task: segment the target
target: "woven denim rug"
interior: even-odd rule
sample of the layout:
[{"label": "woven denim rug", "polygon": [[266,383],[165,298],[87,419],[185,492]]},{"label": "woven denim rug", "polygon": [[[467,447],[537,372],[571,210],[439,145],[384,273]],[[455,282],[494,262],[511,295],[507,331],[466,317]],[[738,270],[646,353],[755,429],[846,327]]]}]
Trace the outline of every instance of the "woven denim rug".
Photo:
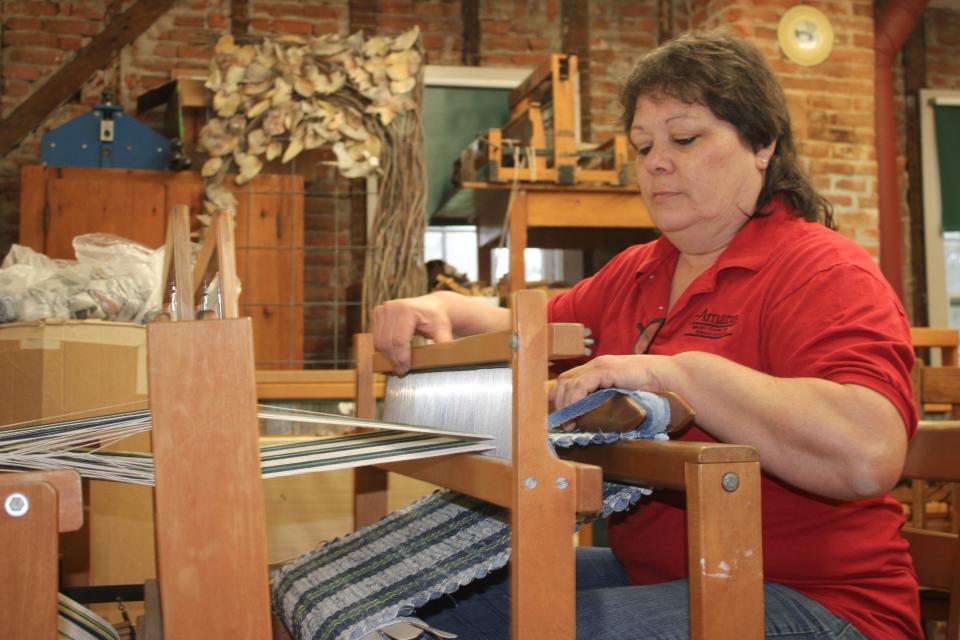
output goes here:
[{"label": "woven denim rug", "polygon": [[[443,489],[359,531],[333,541],[285,566],[275,579],[272,593],[273,607],[297,640],[358,640],[398,621],[419,624],[412,616],[415,609],[507,565],[510,555],[509,512],[505,509]],[[647,419],[632,432],[620,434],[560,434],[550,442],[560,446],[607,443],[619,439],[664,438],[670,414],[661,398],[640,392],[603,390],[633,395],[647,410]],[[604,482],[602,518],[627,509],[651,491],[647,488]],[[559,425],[592,409],[603,400],[591,396],[551,416],[550,425]]]}]

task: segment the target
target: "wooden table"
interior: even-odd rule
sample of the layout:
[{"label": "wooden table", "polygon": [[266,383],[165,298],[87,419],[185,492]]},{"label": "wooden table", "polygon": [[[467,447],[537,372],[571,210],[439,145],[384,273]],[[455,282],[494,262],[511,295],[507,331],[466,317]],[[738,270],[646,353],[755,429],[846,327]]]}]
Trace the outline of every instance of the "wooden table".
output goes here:
[{"label": "wooden table", "polygon": [[490,251],[500,245],[504,230],[508,231],[511,282],[510,292],[523,289],[525,285],[525,269],[524,250],[529,246],[582,249],[622,247],[652,238],[653,222],[637,188],[581,185],[566,186],[533,183],[517,184],[508,220],[504,220],[513,188],[511,184],[484,182],[465,182],[461,191],[446,208],[446,216],[468,212],[478,226],[479,279],[491,282]]}]

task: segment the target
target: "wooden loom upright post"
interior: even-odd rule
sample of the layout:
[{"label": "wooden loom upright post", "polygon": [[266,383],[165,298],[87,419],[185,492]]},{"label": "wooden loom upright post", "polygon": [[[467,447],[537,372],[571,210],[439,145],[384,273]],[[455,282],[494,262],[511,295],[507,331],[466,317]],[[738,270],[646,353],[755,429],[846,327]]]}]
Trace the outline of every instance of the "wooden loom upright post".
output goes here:
[{"label": "wooden loom upright post", "polygon": [[194,311],[191,272],[189,207],[185,205],[173,205],[168,216],[166,241],[164,251],[164,262],[162,270],[162,285],[165,293],[170,282],[174,283],[173,296],[170,301],[171,311],[171,319],[186,320],[194,320]]},{"label": "wooden loom upright post", "polygon": [[[357,467],[353,473],[354,486],[353,523],[354,530],[370,525],[386,515],[388,500],[388,476],[386,471],[375,467]],[[371,419],[375,418],[376,405],[374,392],[373,347],[373,338],[371,334],[357,334],[354,338],[354,350],[356,361],[356,383],[355,414],[357,418]]]},{"label": "wooden loom upright post", "polygon": [[235,251],[234,226],[231,214],[224,210],[216,210],[213,214],[192,274],[191,290],[190,295],[199,309],[202,296],[206,293],[204,286],[209,284],[216,274],[219,278],[222,318],[239,318],[238,286]]},{"label": "wooden loom upright post", "polygon": [[182,640],[217,638],[260,640],[270,637],[271,629],[267,565],[264,501],[260,467],[251,320],[232,319],[153,323],[148,328],[148,368],[153,447],[156,474],[155,511],[158,574],[165,636]]},{"label": "wooden loom upright post", "polygon": [[686,464],[688,561],[690,601],[690,637],[694,640],[721,638],[762,640],[764,632],[762,538],[760,500],[760,470],[758,461],[741,461],[722,464]]},{"label": "wooden loom upright post", "polygon": [[577,505],[576,474],[571,464],[559,460],[548,447],[546,435],[547,409],[546,389],[548,354],[548,328],[546,323],[545,294],[537,291],[523,291],[513,295],[513,327],[514,351],[512,361],[513,391],[513,460],[512,475],[513,497],[510,517],[512,530],[511,589],[511,625],[513,638],[574,639],[576,634],[575,571],[573,536]]},{"label": "wooden loom upright post", "polygon": [[74,470],[61,469],[52,471],[0,473],[0,548],[4,549],[0,557],[0,624],[4,637],[52,640],[57,637],[58,617],[57,577],[58,549],[58,532],[74,531],[82,527],[83,513],[80,475]]}]

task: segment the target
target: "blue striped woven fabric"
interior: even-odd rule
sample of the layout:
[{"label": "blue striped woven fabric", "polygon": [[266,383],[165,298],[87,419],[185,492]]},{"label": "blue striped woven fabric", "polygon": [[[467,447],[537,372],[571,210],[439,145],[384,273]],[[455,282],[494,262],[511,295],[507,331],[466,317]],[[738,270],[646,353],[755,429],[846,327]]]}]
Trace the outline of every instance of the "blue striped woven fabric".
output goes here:
[{"label": "blue striped woven fabric", "polygon": [[[506,566],[510,556],[509,511],[450,491],[442,490],[392,514],[377,523],[306,554],[282,569],[273,583],[273,607],[296,640],[358,640],[399,620],[419,622],[409,617],[419,607]],[[553,428],[588,412],[616,393],[629,394],[647,410],[647,419],[629,433],[548,433],[548,441],[555,446],[603,444],[622,439],[663,439],[671,416],[666,401],[652,394],[615,389],[598,391],[550,416],[549,424]],[[645,488],[605,482],[602,517],[628,509],[651,490]]]},{"label": "blue striped woven fabric", "polygon": [[[275,581],[272,595],[274,608],[297,640],[356,640],[397,620],[408,620],[416,608],[485,576],[492,571],[506,566],[510,556],[510,530],[507,510],[443,489],[367,527],[306,554],[282,569]],[[602,517],[627,509],[650,491],[645,488],[605,483]]]}]

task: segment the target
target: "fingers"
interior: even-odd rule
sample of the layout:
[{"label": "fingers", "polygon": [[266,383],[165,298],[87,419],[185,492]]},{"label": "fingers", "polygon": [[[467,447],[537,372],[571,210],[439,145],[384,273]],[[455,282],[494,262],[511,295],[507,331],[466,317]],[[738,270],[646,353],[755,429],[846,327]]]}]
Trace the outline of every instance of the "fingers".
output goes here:
[{"label": "fingers", "polygon": [[414,311],[401,300],[385,302],[375,308],[372,315],[374,340],[374,348],[382,353],[394,365],[394,370],[398,375],[402,375],[410,369],[410,356],[411,340],[416,332],[417,319]]},{"label": "fingers", "polygon": [[390,360],[397,374],[402,375],[409,371],[411,364],[411,340],[414,335],[422,335],[438,342],[453,340],[452,328],[450,320],[443,308],[435,303],[428,295],[424,297],[392,300],[375,307],[372,313],[372,321],[374,340],[374,347]]},{"label": "fingers", "polygon": [[568,370],[559,376],[556,383],[549,396],[557,409],[564,407],[585,397],[592,392],[602,388],[619,387],[634,389],[644,389],[648,387],[648,366],[652,361],[644,356],[598,356],[584,365]]}]

